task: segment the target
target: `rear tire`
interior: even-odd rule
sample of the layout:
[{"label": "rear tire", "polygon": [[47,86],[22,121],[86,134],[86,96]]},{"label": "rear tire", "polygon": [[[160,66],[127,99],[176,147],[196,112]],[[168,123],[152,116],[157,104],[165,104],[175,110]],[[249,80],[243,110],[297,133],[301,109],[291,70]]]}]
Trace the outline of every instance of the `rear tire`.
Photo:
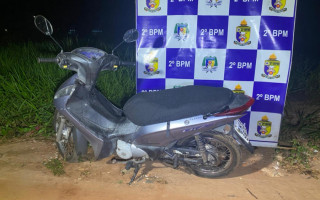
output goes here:
[{"label": "rear tire", "polygon": [[[80,132],[80,131],[73,126],[70,122],[66,120],[64,127],[62,129],[62,135],[60,141],[56,141],[56,144],[60,154],[63,158],[65,160],[68,162],[79,162],[87,153],[88,147],[88,143],[87,141]],[[55,111],[54,120],[54,128],[56,133],[56,137],[57,137],[57,133],[61,122],[61,118],[63,117],[59,112]]]},{"label": "rear tire", "polygon": [[[202,141],[206,147],[206,151],[208,159],[209,160],[207,164],[202,163],[200,164],[191,164],[187,166],[193,171],[195,175],[202,177],[210,178],[214,178],[227,175],[235,168],[239,166],[240,162],[241,156],[240,148],[233,138],[231,136],[222,134],[217,132],[205,132],[201,133]],[[183,141],[181,146],[188,147],[192,147],[198,150],[198,146],[193,136]],[[208,148],[215,149],[214,153],[207,149]]]}]

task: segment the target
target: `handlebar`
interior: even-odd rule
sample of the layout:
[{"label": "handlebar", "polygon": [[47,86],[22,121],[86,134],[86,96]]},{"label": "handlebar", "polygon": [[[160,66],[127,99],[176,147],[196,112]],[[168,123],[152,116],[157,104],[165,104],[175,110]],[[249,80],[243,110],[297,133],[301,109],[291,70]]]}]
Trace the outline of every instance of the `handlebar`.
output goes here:
[{"label": "handlebar", "polygon": [[60,61],[56,58],[39,58],[37,59],[38,63],[57,63]]},{"label": "handlebar", "polygon": [[[117,59],[119,58],[114,56],[116,60],[119,60],[115,63],[115,66],[132,66],[132,67],[136,66],[136,62],[132,61],[122,61]],[[39,58],[37,59],[38,63],[59,63],[60,61],[59,56],[56,58]],[[113,66],[112,63],[111,66]],[[108,68],[104,69],[105,70]]]}]

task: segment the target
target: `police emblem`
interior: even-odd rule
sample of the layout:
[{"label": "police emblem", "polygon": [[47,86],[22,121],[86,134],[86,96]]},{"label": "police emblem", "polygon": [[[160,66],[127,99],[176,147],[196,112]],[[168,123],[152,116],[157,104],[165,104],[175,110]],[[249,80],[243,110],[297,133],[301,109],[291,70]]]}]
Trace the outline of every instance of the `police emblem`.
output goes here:
[{"label": "police emblem", "polygon": [[144,74],[151,75],[151,76],[157,74],[161,73],[160,72],[159,70],[158,72],[158,58],[153,55],[155,54],[151,52],[150,54],[145,57],[145,67],[146,71],[144,71]]},{"label": "police emblem", "polygon": [[189,31],[188,26],[188,24],[187,23],[183,24],[185,23],[177,23],[175,26],[174,32],[176,40],[177,39],[179,40],[177,41],[183,40],[183,41],[187,39]]},{"label": "police emblem", "polygon": [[280,66],[280,62],[277,58],[275,54],[272,54],[269,58],[269,60],[266,60],[264,64],[264,74],[261,74],[261,76],[266,78],[269,79],[273,79],[278,78],[281,76],[277,73],[279,73]]},{"label": "police emblem", "polygon": [[202,66],[202,70],[206,72],[206,73],[216,71],[216,70],[218,66],[218,61],[216,57],[214,56],[215,57],[209,56],[207,56],[203,58]]},{"label": "police emblem", "polygon": [[268,121],[268,117],[267,116],[263,116],[261,121],[258,121],[257,124],[257,133],[255,133],[255,136],[263,138],[270,137],[273,135],[271,133],[270,135],[271,129],[272,122]]},{"label": "police emblem", "polygon": [[152,13],[158,11],[162,10],[161,9],[161,7],[159,7],[160,3],[160,0],[146,0],[146,5],[148,6],[144,8],[145,11],[152,12]]},{"label": "police emblem", "polygon": [[234,44],[241,46],[251,45],[251,41],[249,41],[250,37],[251,27],[249,26],[247,26],[247,24],[246,20],[242,20],[240,26],[237,26],[236,29],[236,41],[234,41]]},{"label": "police emblem", "polygon": [[206,5],[210,7],[211,9],[213,6],[217,8],[218,5],[219,7],[222,3],[222,0],[207,0],[206,3]]},{"label": "police emblem", "polygon": [[269,7],[270,12],[271,11],[275,11],[273,12],[279,13],[287,11],[287,8],[285,8],[286,4],[286,0],[271,0],[271,3],[272,7]]},{"label": "police emblem", "polygon": [[241,85],[239,84],[235,86],[235,90],[232,91],[235,93],[242,94],[246,94],[245,93],[244,89],[243,91]]}]

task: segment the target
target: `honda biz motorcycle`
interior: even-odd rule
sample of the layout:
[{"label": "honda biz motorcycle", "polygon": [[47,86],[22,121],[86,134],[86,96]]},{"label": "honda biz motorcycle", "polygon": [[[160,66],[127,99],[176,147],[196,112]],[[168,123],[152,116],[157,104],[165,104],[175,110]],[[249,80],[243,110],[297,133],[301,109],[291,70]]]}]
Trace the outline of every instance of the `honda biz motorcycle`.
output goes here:
[{"label": "honda biz motorcycle", "polygon": [[[109,54],[102,50],[90,47],[82,47],[69,52],[63,52],[62,47],[60,53],[54,58],[38,58],[38,62],[52,62],[64,69],[77,72],[61,85],[54,96],[56,141],[59,151],[65,160],[72,162],[78,161],[80,157],[86,155],[89,143],[91,145],[96,159],[101,159],[113,155],[117,158],[126,161],[126,169],[135,168],[130,184],[133,182],[142,164],[148,160],[157,160],[171,164],[174,169],[183,166],[192,170],[196,175],[211,178],[222,176],[227,174],[240,164],[240,145],[244,146],[252,153],[253,149],[248,139],[246,127],[239,119],[248,108],[254,103],[254,99],[243,94],[236,94],[226,88],[222,88],[202,86],[189,86],[148,93],[138,93],[126,102],[123,109],[117,108],[96,89],[96,81],[99,73],[103,71],[114,71],[120,66],[135,66],[134,62],[123,61],[113,54]],[[43,33],[49,36],[61,47],[52,36],[53,29],[49,21],[44,17],[39,15],[34,18],[35,25]],[[125,33],[122,42],[135,42],[139,36],[137,30],[133,29]]]}]

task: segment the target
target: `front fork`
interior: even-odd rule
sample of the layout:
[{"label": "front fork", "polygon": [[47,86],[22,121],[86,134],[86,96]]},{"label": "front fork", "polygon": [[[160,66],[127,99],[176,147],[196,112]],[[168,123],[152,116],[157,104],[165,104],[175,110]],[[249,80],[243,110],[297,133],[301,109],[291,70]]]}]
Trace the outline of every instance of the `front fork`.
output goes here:
[{"label": "front fork", "polygon": [[60,142],[62,138],[62,131],[65,125],[66,121],[67,120],[63,117],[61,117],[59,116],[61,121],[60,121],[56,137],[56,142]]},{"label": "front fork", "polygon": [[[59,122],[58,127],[56,134],[56,142],[58,142],[58,143],[62,141],[63,140],[68,140],[70,136],[71,130],[70,123],[68,123],[65,117],[59,114],[57,114],[57,118],[59,118],[60,119],[55,119]],[[67,130],[64,129],[67,128]]]}]

